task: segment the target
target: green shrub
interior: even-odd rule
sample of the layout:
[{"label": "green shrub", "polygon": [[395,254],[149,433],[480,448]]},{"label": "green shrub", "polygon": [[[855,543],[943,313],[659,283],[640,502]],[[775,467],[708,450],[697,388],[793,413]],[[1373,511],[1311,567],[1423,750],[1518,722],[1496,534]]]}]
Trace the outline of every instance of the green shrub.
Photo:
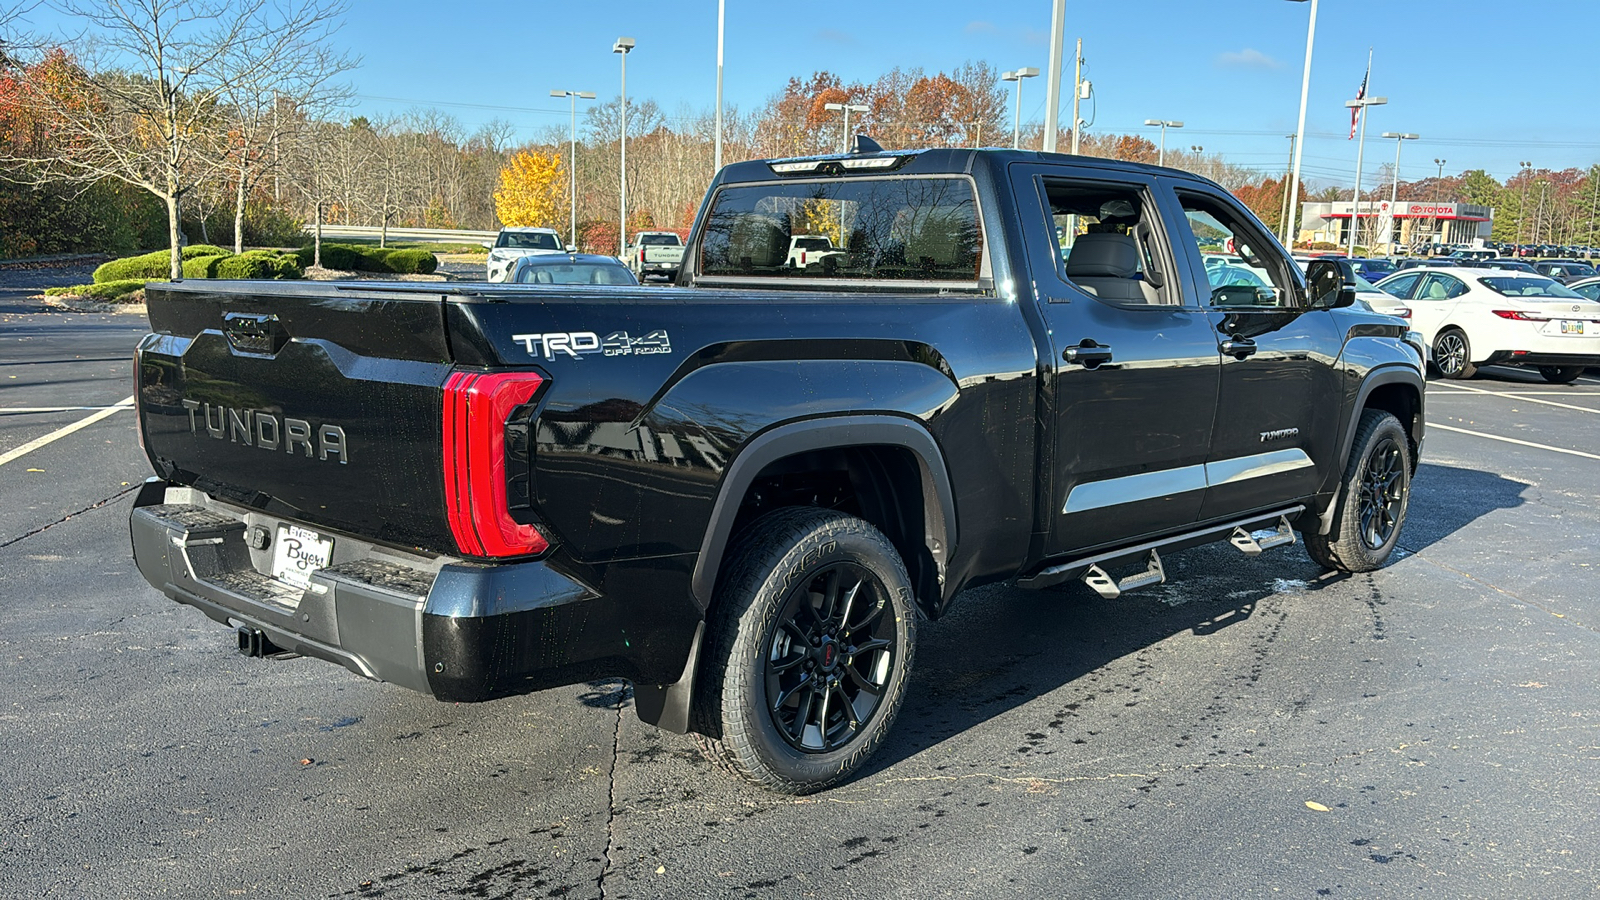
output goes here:
[{"label": "green shrub", "polygon": [[49,288],[44,291],[47,296],[62,296],[111,301],[116,301],[143,289],[146,283],[144,279],[128,279],[94,284]]},{"label": "green shrub", "polygon": [[183,278],[203,279],[219,277],[218,270],[223,260],[231,258],[231,254],[225,256],[221,255],[202,256],[184,261],[182,268]]},{"label": "green shrub", "polygon": [[273,277],[283,280],[297,280],[303,278],[304,272],[295,254],[289,253],[277,257],[275,261],[276,269]]},{"label": "green shrub", "polygon": [[437,259],[434,254],[426,250],[416,249],[401,249],[390,252],[384,260],[391,271],[403,274],[431,274],[437,269]]},{"label": "green shrub", "polygon": [[182,248],[182,258],[186,260],[202,257],[227,255],[232,254],[231,250],[223,247],[207,244],[191,244]]},{"label": "green shrub", "polygon": [[270,279],[276,277],[277,265],[275,256],[257,253],[247,253],[218,258],[213,277],[223,279]]},{"label": "green shrub", "polygon": [[159,279],[170,277],[170,250],[160,250],[138,256],[124,258],[110,261],[99,266],[93,274],[93,280],[97,283],[106,283],[136,278]]}]

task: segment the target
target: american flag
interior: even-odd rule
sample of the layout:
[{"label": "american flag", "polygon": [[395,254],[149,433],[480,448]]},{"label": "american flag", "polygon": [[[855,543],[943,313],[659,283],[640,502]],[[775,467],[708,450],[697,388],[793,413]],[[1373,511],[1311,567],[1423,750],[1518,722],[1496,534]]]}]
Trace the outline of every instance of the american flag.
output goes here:
[{"label": "american flag", "polygon": [[[1356,136],[1359,117],[1362,111],[1362,107],[1357,106],[1352,108],[1352,118],[1350,130],[1349,139],[1353,140]],[[1369,77],[1370,79],[1370,60],[1369,65],[1362,82],[1359,88],[1355,99],[1359,101],[1365,98]]]}]

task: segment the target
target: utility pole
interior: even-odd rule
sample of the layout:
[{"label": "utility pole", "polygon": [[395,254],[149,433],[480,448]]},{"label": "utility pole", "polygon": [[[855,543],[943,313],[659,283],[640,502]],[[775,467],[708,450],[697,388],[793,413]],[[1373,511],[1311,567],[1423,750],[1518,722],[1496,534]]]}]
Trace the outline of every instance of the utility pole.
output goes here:
[{"label": "utility pole", "polygon": [[1419,135],[1412,133],[1385,132],[1382,136],[1386,139],[1396,139],[1396,154],[1394,166],[1393,179],[1389,212],[1389,231],[1385,238],[1384,242],[1387,246],[1388,255],[1394,256],[1394,248],[1393,231],[1398,199],[1398,186],[1400,178],[1399,173],[1401,150],[1404,141],[1418,139]]},{"label": "utility pole", "polygon": [[1082,39],[1078,38],[1076,43],[1071,132],[1071,153],[1075,155],[1079,154],[1081,121],[1080,116],[1080,103],[1083,93],[1083,83],[1081,77],[1083,60],[1082,53]]},{"label": "utility pole", "polygon": [[716,97],[714,156],[714,173],[721,170],[722,162],[723,136],[723,80],[725,0],[719,0],[718,7]]},{"label": "utility pole", "polygon": [[1283,185],[1282,198],[1280,205],[1281,226],[1280,230],[1284,247],[1291,248],[1296,229],[1289,220],[1290,213],[1293,203],[1292,199],[1297,193],[1297,185],[1293,181],[1293,170],[1297,135],[1292,133],[1286,136],[1289,141],[1289,161]]}]

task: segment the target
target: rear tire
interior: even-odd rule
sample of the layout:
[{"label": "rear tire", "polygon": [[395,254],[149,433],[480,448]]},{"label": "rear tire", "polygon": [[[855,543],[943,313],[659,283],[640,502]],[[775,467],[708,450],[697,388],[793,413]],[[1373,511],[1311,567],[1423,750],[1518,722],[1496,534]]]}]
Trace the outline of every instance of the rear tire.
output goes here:
[{"label": "rear tire", "polygon": [[729,554],[731,562],[718,586],[707,633],[707,654],[697,683],[693,727],[702,753],[715,764],[772,791],[802,795],[830,787],[851,776],[883,742],[904,700],[914,649],[915,615],[912,583],[896,548],[870,523],[835,511],[813,508],[785,508],[754,521]]},{"label": "rear tire", "polygon": [[1443,377],[1454,379],[1469,379],[1477,373],[1477,367],[1471,362],[1471,350],[1470,343],[1465,333],[1458,328],[1450,328],[1443,331],[1436,337],[1434,345],[1434,363]]},{"label": "rear tire", "polygon": [[1329,534],[1302,533],[1308,556],[1323,567],[1349,573],[1368,572],[1382,567],[1395,549],[1408,506],[1411,456],[1407,435],[1397,418],[1384,410],[1368,409],[1362,413],[1352,449],[1336,500],[1338,510]]},{"label": "rear tire", "polygon": [[1576,381],[1586,368],[1582,366],[1539,366],[1538,371],[1547,382],[1555,384],[1570,384]]}]

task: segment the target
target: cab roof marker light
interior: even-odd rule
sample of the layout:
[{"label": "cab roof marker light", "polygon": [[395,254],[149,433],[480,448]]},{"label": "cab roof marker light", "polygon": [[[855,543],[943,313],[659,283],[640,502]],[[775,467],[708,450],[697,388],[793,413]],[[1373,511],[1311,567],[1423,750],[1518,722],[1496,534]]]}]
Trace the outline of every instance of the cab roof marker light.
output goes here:
[{"label": "cab roof marker light", "polygon": [[768,164],[775,173],[783,174],[814,171],[823,164],[821,159],[808,161],[776,163]]}]

